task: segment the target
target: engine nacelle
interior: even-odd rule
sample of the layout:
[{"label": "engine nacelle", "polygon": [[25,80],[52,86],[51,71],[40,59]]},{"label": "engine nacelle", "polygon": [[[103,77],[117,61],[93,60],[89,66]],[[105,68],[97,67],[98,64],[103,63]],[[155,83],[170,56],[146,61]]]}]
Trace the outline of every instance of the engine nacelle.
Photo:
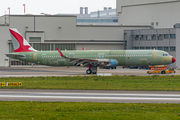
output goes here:
[{"label": "engine nacelle", "polygon": [[110,66],[117,66],[118,64],[117,60],[111,60]]}]

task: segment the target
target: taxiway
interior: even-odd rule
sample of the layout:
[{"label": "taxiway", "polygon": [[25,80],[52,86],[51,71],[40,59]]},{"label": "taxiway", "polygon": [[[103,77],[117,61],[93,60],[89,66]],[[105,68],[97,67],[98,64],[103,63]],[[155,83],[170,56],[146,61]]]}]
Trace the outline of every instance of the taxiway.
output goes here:
[{"label": "taxiway", "polygon": [[[30,77],[45,76],[43,77],[50,76],[81,76],[79,75],[87,76],[86,71],[87,68],[83,67],[0,67],[0,76],[1,78],[8,77]],[[117,69],[98,69],[98,73],[111,73],[113,75],[130,75],[143,76],[147,76],[156,75],[154,74],[147,74],[147,70],[143,69],[131,69],[125,68],[127,69],[122,69],[122,67],[117,67]],[[163,74],[164,75],[180,75],[180,70],[176,70],[176,73],[174,74]],[[158,75],[162,75],[162,74],[158,74]]]}]

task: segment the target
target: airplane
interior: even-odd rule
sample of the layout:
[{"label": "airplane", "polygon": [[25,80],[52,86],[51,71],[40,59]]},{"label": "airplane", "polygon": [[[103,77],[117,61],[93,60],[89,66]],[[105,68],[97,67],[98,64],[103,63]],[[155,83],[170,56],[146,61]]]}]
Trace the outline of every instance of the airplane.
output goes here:
[{"label": "airplane", "polygon": [[87,74],[96,74],[97,72],[97,67],[118,66],[142,66],[149,65],[153,66],[158,65],[164,65],[171,64],[175,62],[176,62],[176,58],[172,56],[168,53],[164,51],[158,50],[105,50],[85,50],[85,48],[81,48],[84,50],[62,51],[57,48],[57,51],[39,51],[34,49],[25,39],[18,31],[16,28],[11,28],[13,29],[9,29],[11,35],[14,51],[13,53],[6,54],[6,56],[11,58],[38,64],[50,66],[73,66],[89,67],[86,71]]}]

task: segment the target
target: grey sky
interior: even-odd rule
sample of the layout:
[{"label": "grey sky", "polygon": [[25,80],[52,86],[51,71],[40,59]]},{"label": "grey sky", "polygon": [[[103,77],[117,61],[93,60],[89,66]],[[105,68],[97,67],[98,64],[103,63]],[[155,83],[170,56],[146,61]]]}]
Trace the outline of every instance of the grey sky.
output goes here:
[{"label": "grey sky", "polygon": [[73,13],[78,14],[80,10],[78,9],[81,7],[87,7],[89,8],[89,12],[100,10],[102,10],[104,6],[105,7],[109,7],[116,8],[116,0],[5,0],[1,0],[0,9],[0,16],[4,15],[6,10],[6,14],[10,14],[9,13],[8,7],[10,7],[11,14],[24,14],[24,9],[23,4],[27,5],[26,6],[26,14],[36,14],[45,13],[49,14],[66,13]]}]

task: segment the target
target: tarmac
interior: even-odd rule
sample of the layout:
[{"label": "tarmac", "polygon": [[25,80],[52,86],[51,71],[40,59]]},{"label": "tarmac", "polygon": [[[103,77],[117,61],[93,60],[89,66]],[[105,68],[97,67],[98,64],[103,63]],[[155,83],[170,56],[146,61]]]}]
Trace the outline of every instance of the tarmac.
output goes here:
[{"label": "tarmac", "polygon": [[[90,91],[84,90],[32,90],[22,89],[24,90],[10,89],[1,89],[0,96],[0,101],[48,101],[55,102],[53,101],[68,102],[105,102],[126,103],[180,103],[180,92],[156,91],[99,91],[93,90]],[[87,68],[83,67],[57,67],[35,66],[33,67],[29,66],[15,66],[11,67],[0,67],[0,78],[13,77],[31,77],[44,76],[42,77],[51,76],[90,76],[86,74],[86,72]],[[180,75],[180,70],[176,70],[176,73],[172,74],[147,74],[148,70],[144,69],[131,69],[127,68],[123,69],[122,67],[117,67],[117,69],[98,69],[98,74],[120,75],[125,76],[123,75],[131,76],[129,75],[142,76],[163,75]]]},{"label": "tarmac", "polygon": [[[0,67],[0,78],[11,77],[34,77],[41,76],[45,77],[50,76],[90,76],[86,74],[87,67],[73,67],[75,66],[69,67],[55,67],[37,66],[32,67],[30,66],[15,66],[13,67]],[[143,69],[131,69],[127,68],[123,69],[122,67],[117,67],[117,69],[98,69],[97,73],[100,74],[118,75],[122,75],[122,76],[126,75],[128,76],[132,75],[139,76],[144,76],[161,75],[180,75],[180,70],[176,70],[176,73],[166,74],[147,74],[147,71],[149,70]]]}]

